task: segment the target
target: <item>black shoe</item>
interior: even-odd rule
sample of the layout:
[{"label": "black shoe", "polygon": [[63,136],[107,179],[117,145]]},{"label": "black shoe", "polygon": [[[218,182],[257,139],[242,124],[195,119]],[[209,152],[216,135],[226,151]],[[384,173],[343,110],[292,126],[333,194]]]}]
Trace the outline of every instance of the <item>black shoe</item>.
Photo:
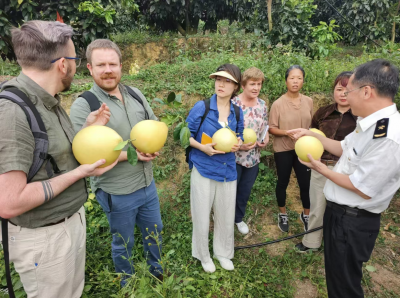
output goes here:
[{"label": "black shoe", "polygon": [[304,226],[304,231],[308,231],[308,225],[309,219],[309,215],[304,215],[304,213],[303,211],[300,215],[300,220],[303,222]]},{"label": "black shoe", "polygon": [[288,216],[287,214],[279,213],[278,216],[278,225],[279,229],[283,232],[288,232],[289,228],[289,223]]},{"label": "black shoe", "polygon": [[305,253],[309,251],[317,251],[317,249],[315,249],[304,246],[302,242],[301,242],[297,244],[296,243],[295,248],[296,252],[301,253]]}]

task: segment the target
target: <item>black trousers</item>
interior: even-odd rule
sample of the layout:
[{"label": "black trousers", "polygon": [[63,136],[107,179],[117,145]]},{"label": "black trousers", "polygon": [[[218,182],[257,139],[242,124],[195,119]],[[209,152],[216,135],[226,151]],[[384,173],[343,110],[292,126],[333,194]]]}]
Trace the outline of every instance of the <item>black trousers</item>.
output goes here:
[{"label": "black trousers", "polygon": [[236,164],[237,174],[237,189],[236,204],[235,219],[235,223],[240,223],[243,219],[248,201],[251,193],[252,188],[256,180],[259,170],[259,165],[254,166],[250,168],[245,167],[238,164]]},{"label": "black trousers", "polygon": [[357,217],[348,215],[343,211],[327,206],[325,211],[323,223],[324,249],[326,279],[329,298],[363,298],[364,294],[361,286],[362,274],[362,267],[363,263],[368,261],[374,248],[375,242],[379,232],[380,222],[380,215],[376,214],[374,217],[358,216]]},{"label": "black trousers", "polygon": [[309,193],[311,173],[311,169],[300,163],[296,154],[294,150],[289,151],[274,153],[274,157],[276,165],[278,179],[276,187],[276,196],[279,207],[286,207],[286,192],[290,179],[292,168],[294,169],[296,175],[300,190],[300,196],[302,203],[304,209],[310,209],[310,200]]}]

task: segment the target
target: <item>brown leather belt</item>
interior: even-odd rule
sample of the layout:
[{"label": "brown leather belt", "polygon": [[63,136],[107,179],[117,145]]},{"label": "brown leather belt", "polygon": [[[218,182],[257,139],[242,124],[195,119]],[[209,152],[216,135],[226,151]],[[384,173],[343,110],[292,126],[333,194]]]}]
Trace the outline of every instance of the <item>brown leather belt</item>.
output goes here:
[{"label": "brown leather belt", "polygon": [[322,163],[328,166],[335,166],[337,162],[338,161],[332,160],[321,160],[321,164]]},{"label": "brown leather belt", "polygon": [[[53,223],[46,224],[40,227],[37,228],[52,226],[59,224],[63,222],[67,219],[71,218],[74,214],[72,215],[67,217],[60,220],[60,221]],[[17,225],[13,223],[10,220],[9,223],[15,226],[17,226]]]}]

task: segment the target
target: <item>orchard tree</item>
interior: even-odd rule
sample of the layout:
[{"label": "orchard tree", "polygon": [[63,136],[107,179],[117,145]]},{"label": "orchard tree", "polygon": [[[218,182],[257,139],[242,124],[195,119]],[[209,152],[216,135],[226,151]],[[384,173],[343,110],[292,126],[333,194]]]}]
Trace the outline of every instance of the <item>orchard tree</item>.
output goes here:
[{"label": "orchard tree", "polygon": [[10,29],[13,27],[19,27],[25,22],[31,20],[59,20],[72,26],[75,32],[74,41],[77,48],[83,49],[92,41],[97,38],[104,38],[108,37],[113,28],[114,19],[116,12],[112,6],[123,5],[132,12],[139,10],[133,0],[129,0],[117,1],[119,0],[99,1],[59,0],[49,0],[45,1],[33,0],[10,0],[0,2],[0,54],[2,59],[14,60],[15,56],[11,42]]},{"label": "orchard tree", "polygon": [[236,20],[236,13],[237,3],[244,0],[164,0],[138,0],[137,2],[140,11],[150,25],[154,28],[161,31],[177,31],[184,35],[194,34],[197,33],[199,22],[201,20],[205,22],[204,30],[216,30],[218,21],[224,19]]}]

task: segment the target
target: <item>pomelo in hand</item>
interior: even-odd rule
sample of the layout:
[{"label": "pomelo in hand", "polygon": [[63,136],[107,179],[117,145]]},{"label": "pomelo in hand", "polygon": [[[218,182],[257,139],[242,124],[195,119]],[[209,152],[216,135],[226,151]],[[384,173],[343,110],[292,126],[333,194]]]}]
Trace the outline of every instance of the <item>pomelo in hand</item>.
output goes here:
[{"label": "pomelo in hand", "polygon": [[212,142],[217,144],[213,147],[217,150],[225,152],[231,152],[232,147],[238,143],[237,137],[236,137],[235,133],[228,128],[222,128],[217,131],[214,134],[212,138]]},{"label": "pomelo in hand", "polygon": [[130,138],[133,145],[136,149],[143,153],[147,153],[152,154],[159,151],[164,145],[167,139],[168,131],[168,126],[163,122],[152,120],[144,120],[137,123],[132,129],[130,134]]},{"label": "pomelo in hand", "polygon": [[101,159],[105,159],[106,163],[100,167],[105,167],[115,162],[119,157],[121,150],[115,151],[113,150],[119,143],[123,141],[122,137],[115,131],[109,127],[96,125],[92,125],[83,129],[77,133],[73,141],[72,146],[73,153],[75,157],[80,164],[92,164]]},{"label": "pomelo in hand", "polygon": [[257,136],[255,131],[251,128],[245,128],[243,132],[244,144],[252,143],[253,145],[257,140]]},{"label": "pomelo in hand", "polygon": [[315,128],[310,128],[312,129],[308,129],[313,132],[321,135],[325,137],[327,136],[322,132],[322,131]]},{"label": "pomelo in hand", "polygon": [[315,160],[319,160],[324,152],[324,148],[322,144],[317,138],[310,136],[304,136],[300,138],[299,138],[295,144],[295,151],[297,155],[301,160],[306,162],[310,162],[309,157],[308,159],[307,154],[311,154],[311,155]]}]

